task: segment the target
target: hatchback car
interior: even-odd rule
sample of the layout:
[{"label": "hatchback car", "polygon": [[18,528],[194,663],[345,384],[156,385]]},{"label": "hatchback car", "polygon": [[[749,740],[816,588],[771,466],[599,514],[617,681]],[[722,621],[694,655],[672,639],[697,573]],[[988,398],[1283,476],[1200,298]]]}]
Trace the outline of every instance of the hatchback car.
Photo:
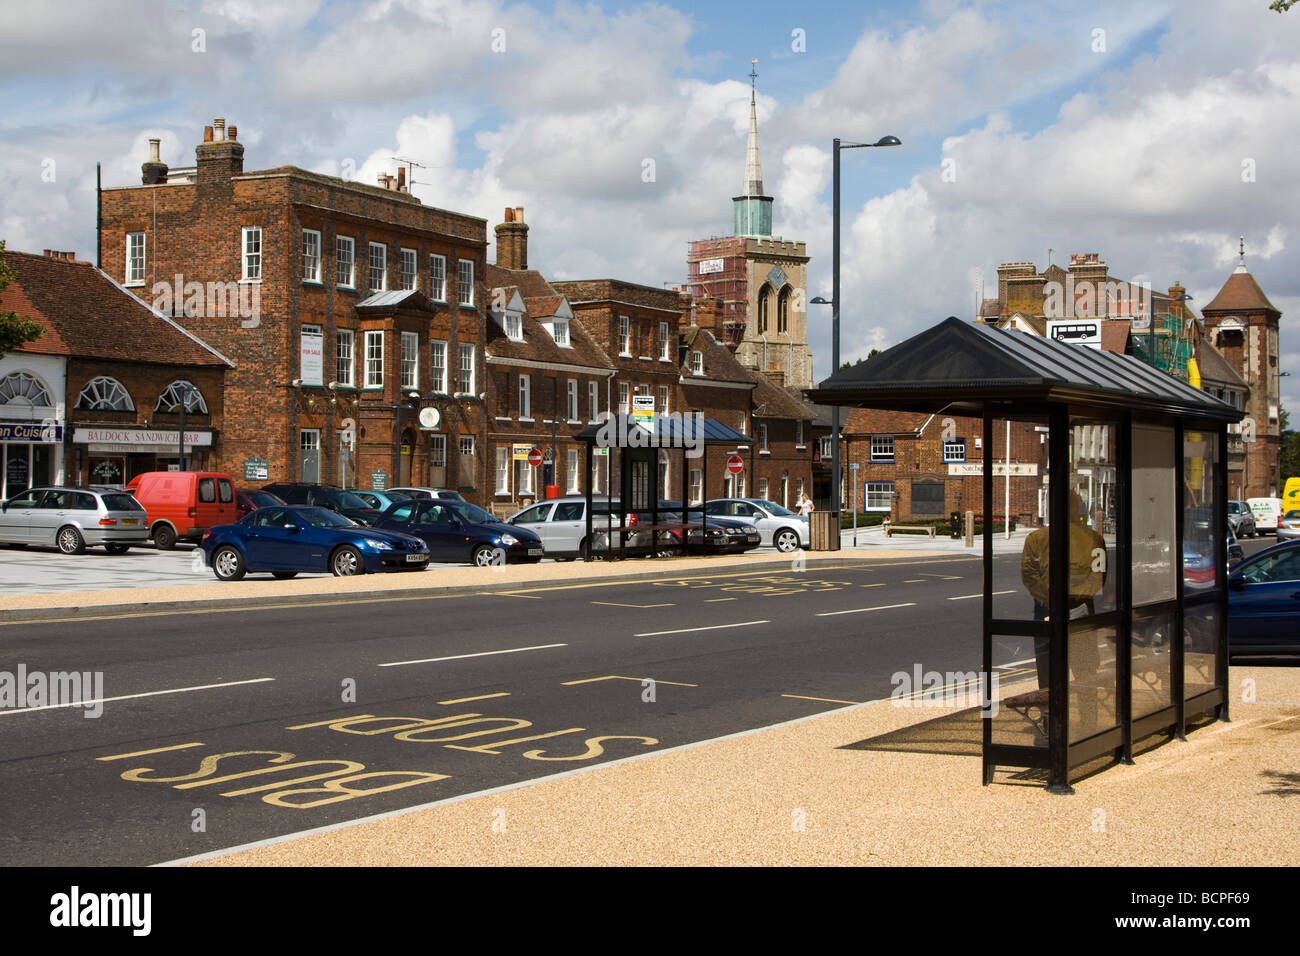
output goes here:
[{"label": "hatchback car", "polygon": [[32,545],[54,546],[66,554],[83,554],[87,546],[102,546],[111,554],[124,554],[131,546],[145,544],[149,537],[147,514],[139,502],[126,492],[108,492],[69,487],[33,488],[0,504],[0,542],[21,547]]},{"label": "hatchback car", "polygon": [[[524,509],[507,519],[508,524],[530,530],[540,537],[547,557],[569,560],[582,555],[585,547],[587,530],[586,521],[586,497],[569,496],[542,502]],[[618,526],[619,520],[611,514],[618,509],[618,502],[603,495],[593,495],[593,524]]]},{"label": "hatchback car", "polygon": [[1244,501],[1230,499],[1227,503],[1227,519],[1230,528],[1238,538],[1255,537],[1258,533],[1253,513]]},{"label": "hatchback car", "polygon": [[248,571],[269,571],[277,578],[291,578],[300,572],[332,572],[336,577],[390,570],[420,570],[426,568],[430,559],[428,547],[419,537],[364,527],[325,507],[282,506],[257,509],[236,524],[213,527],[199,543],[206,563],[220,580],[231,581],[242,579]]},{"label": "hatchback car", "polygon": [[1229,650],[1232,656],[1259,655],[1300,654],[1300,541],[1288,541],[1265,549],[1233,567],[1228,579]]},{"label": "hatchback car", "polygon": [[542,539],[532,531],[501,523],[490,513],[468,502],[445,499],[412,499],[392,505],[376,523],[375,528],[418,536],[428,545],[430,560],[444,562],[467,562],[479,567],[510,562],[538,562],[545,555]]},{"label": "hatchback car", "polygon": [[808,518],[797,514],[773,502],[762,499],[740,498],[714,499],[706,503],[706,513],[710,516],[740,519],[756,526],[762,538],[763,544],[775,547],[779,551],[786,553],[811,546],[810,523]]}]

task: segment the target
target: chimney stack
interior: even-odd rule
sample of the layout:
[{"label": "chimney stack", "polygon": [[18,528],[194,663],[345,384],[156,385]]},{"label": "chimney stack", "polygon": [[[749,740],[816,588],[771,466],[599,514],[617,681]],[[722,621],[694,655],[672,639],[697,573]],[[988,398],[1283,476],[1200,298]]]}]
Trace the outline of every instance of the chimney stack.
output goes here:
[{"label": "chimney stack", "polygon": [[[225,193],[233,193],[232,177],[243,174],[243,162],[244,146],[232,137],[227,138],[225,118],[217,117],[211,127],[204,127],[204,141],[196,149],[196,184],[202,192],[214,190]],[[232,126],[231,133],[237,132],[236,128]]]},{"label": "chimney stack", "polygon": [[497,241],[496,262],[498,267],[509,270],[528,270],[527,247],[528,226],[524,222],[524,208],[520,206],[511,208],[506,206],[503,216],[503,222],[494,227]]},{"label": "chimney stack", "polygon": [[143,185],[165,184],[168,176],[168,166],[160,160],[160,138],[149,138],[150,155],[148,160],[141,167]]}]

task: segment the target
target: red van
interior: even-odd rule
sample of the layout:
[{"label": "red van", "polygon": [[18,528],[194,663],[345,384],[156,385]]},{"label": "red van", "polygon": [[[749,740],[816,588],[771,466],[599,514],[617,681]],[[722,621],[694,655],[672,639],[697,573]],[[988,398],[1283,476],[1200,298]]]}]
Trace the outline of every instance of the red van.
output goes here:
[{"label": "red van", "polygon": [[207,529],[218,525],[236,523],[238,516],[234,484],[230,475],[222,473],[169,471],[143,473],[130,480],[124,488],[146,509],[151,535],[155,544],[161,550],[171,550],[179,538],[198,543]]}]

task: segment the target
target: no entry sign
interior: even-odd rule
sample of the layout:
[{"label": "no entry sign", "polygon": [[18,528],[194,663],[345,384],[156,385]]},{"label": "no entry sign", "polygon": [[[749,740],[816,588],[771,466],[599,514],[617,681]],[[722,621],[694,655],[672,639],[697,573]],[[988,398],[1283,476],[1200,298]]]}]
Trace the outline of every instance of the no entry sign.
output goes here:
[{"label": "no entry sign", "polygon": [[727,461],[727,469],[732,475],[739,474],[744,468],[743,459],[738,455],[732,454]]},{"label": "no entry sign", "polygon": [[529,452],[527,460],[529,464],[535,467],[541,465],[543,461],[543,453],[537,448],[535,447]]}]

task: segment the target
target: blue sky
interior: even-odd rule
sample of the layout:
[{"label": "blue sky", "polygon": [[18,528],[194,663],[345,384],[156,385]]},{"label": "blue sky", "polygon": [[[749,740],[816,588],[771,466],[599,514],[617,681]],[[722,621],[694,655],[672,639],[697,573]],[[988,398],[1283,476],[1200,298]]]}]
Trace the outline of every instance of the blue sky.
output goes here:
[{"label": "blue sky", "polygon": [[[730,200],[742,181],[750,59],[756,57],[765,184],[776,199],[776,232],[808,243],[810,296],[830,292],[830,141],[900,136],[903,147],[843,155],[844,356],[852,359],[973,307],[977,280],[992,287],[998,262],[1098,251],[1116,274],[1163,288],[1180,280],[1203,306],[1230,274],[1238,235],[1247,236],[1247,264],[1284,315],[1281,347],[1285,404],[1300,410],[1300,276],[1294,252],[1300,195],[1300,12],[1273,14],[1264,0],[1167,0],[1060,5],[1024,2],[626,4],[479,0],[173,0],[51,0],[9,21],[1,38],[0,235],[15,249],[93,249],[93,164],[101,160],[107,185],[137,182],[149,135],[162,137],[165,161],[189,166],[204,125],[220,114],[239,126],[249,169],[289,164],[370,181],[399,154],[427,162],[417,196],[497,223],[504,205],[528,208],[531,262],[555,278],[614,276],[651,285],[683,281],[688,240],[730,231]],[[814,311],[811,335],[819,376],[829,372],[829,324]],[[656,161],[655,182],[640,178],[645,159]],[[58,170],[54,183],[41,177],[50,159]]]}]

